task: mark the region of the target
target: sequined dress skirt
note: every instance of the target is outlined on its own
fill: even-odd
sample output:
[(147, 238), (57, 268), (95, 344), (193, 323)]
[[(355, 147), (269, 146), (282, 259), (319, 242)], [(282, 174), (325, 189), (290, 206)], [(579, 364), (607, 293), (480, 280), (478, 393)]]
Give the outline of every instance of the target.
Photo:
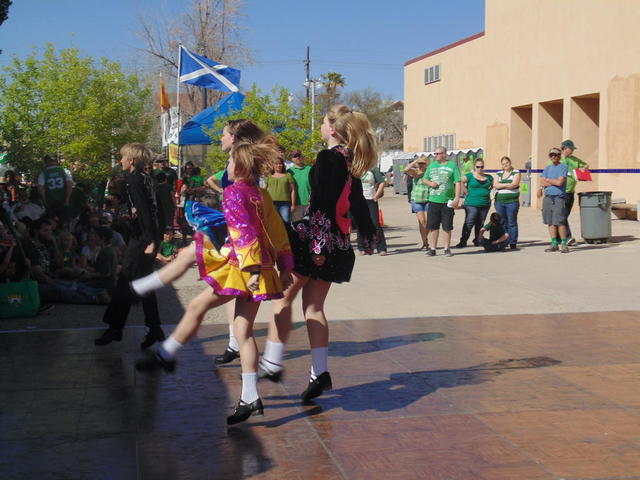
[(334, 246), (325, 256), (325, 263), (319, 267), (312, 260), (309, 243), (309, 225), (306, 219), (287, 227), (291, 247), (295, 262), (294, 270), (301, 275), (334, 283), (341, 283), (350, 281), (355, 262), (355, 255), (350, 243), (349, 238), (340, 232), (333, 234), (334, 240)]
[(282, 298), (283, 287), (278, 274), (273, 266), (263, 266), (260, 270), (261, 272), (258, 291), (250, 292), (247, 285), (250, 278), (250, 274), (241, 270), (232, 254), (231, 246), (227, 243), (219, 249), (213, 244), (208, 235), (198, 231), (194, 236), (196, 247), (196, 260), (199, 271), (200, 277), (209, 284), (217, 295), (224, 296), (235, 296), (251, 298), (255, 301), (262, 301)]

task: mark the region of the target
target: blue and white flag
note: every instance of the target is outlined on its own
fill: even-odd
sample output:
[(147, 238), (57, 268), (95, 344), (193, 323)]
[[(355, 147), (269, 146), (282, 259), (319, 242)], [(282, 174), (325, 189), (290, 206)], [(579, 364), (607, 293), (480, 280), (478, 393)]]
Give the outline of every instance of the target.
[(181, 46), (179, 72), (179, 82), (193, 84), (205, 88), (234, 92), (239, 92), (240, 76), (240, 71), (232, 68), (191, 52)]

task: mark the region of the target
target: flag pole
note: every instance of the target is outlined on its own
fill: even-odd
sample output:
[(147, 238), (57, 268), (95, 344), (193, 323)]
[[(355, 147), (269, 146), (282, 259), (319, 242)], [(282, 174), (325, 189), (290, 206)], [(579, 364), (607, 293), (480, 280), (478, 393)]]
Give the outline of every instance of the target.
[(177, 144), (178, 154), (178, 178), (181, 178), (182, 174), (182, 159), (180, 149), (179, 137), (179, 133), (181, 126), (180, 101), (180, 74), (182, 55), (182, 43), (180, 42), (178, 46), (178, 69), (176, 79), (177, 79), (176, 98), (176, 102), (178, 121), (177, 120), (178, 128), (178, 140)]

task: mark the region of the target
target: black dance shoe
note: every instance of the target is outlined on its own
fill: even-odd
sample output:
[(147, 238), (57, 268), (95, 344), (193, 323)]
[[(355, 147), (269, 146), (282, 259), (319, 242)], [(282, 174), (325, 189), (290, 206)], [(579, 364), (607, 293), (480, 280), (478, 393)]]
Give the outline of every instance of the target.
[(301, 394), (301, 398), (303, 402), (308, 402), (313, 399), (319, 396), (324, 392), (332, 389), (332, 381), (329, 372), (325, 372), (314, 379), (310, 379), (307, 389)]
[(102, 335), (94, 340), (94, 344), (97, 346), (101, 346), (106, 345), (114, 341), (118, 341), (118, 342), (122, 340), (122, 329), (108, 328), (102, 334)]
[(176, 360), (165, 360), (157, 351), (149, 350), (145, 350), (142, 358), (136, 360), (135, 365), (136, 370), (143, 372), (149, 372), (163, 369), (169, 373), (174, 373), (176, 365)]
[(249, 404), (246, 403), (241, 400), (240, 399), (238, 403), (233, 414), (227, 417), (227, 425), (233, 425), (242, 422), (246, 420), (251, 416), (260, 416), (264, 414), (264, 408), (262, 402), (260, 398), (256, 399), (256, 400)]
[(160, 327), (151, 327), (148, 331), (143, 340), (140, 344), (140, 349), (144, 350), (148, 348), (155, 343), (161, 341), (165, 341), (165, 335), (163, 331)]
[(276, 372), (271, 371), (261, 360), (258, 365), (258, 379), (263, 379), (265, 378), (275, 383), (279, 383), (282, 381), (283, 375), (284, 370), (282, 369)]
[(226, 364), (240, 357), (239, 351), (234, 350), (229, 347), (227, 347), (223, 354), (219, 356), (215, 357), (214, 362), (216, 364)]

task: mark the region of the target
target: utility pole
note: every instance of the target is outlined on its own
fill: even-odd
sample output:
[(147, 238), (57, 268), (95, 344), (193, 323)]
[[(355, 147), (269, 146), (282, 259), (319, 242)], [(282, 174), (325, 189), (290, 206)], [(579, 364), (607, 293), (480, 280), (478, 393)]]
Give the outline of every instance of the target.
[(311, 47), (307, 46), (306, 55), (306, 59), (304, 63), (305, 66), (306, 78), (305, 84), (306, 88), (306, 97), (308, 103), (310, 99), (310, 62), (311, 64), (310, 57), (310, 48)]

